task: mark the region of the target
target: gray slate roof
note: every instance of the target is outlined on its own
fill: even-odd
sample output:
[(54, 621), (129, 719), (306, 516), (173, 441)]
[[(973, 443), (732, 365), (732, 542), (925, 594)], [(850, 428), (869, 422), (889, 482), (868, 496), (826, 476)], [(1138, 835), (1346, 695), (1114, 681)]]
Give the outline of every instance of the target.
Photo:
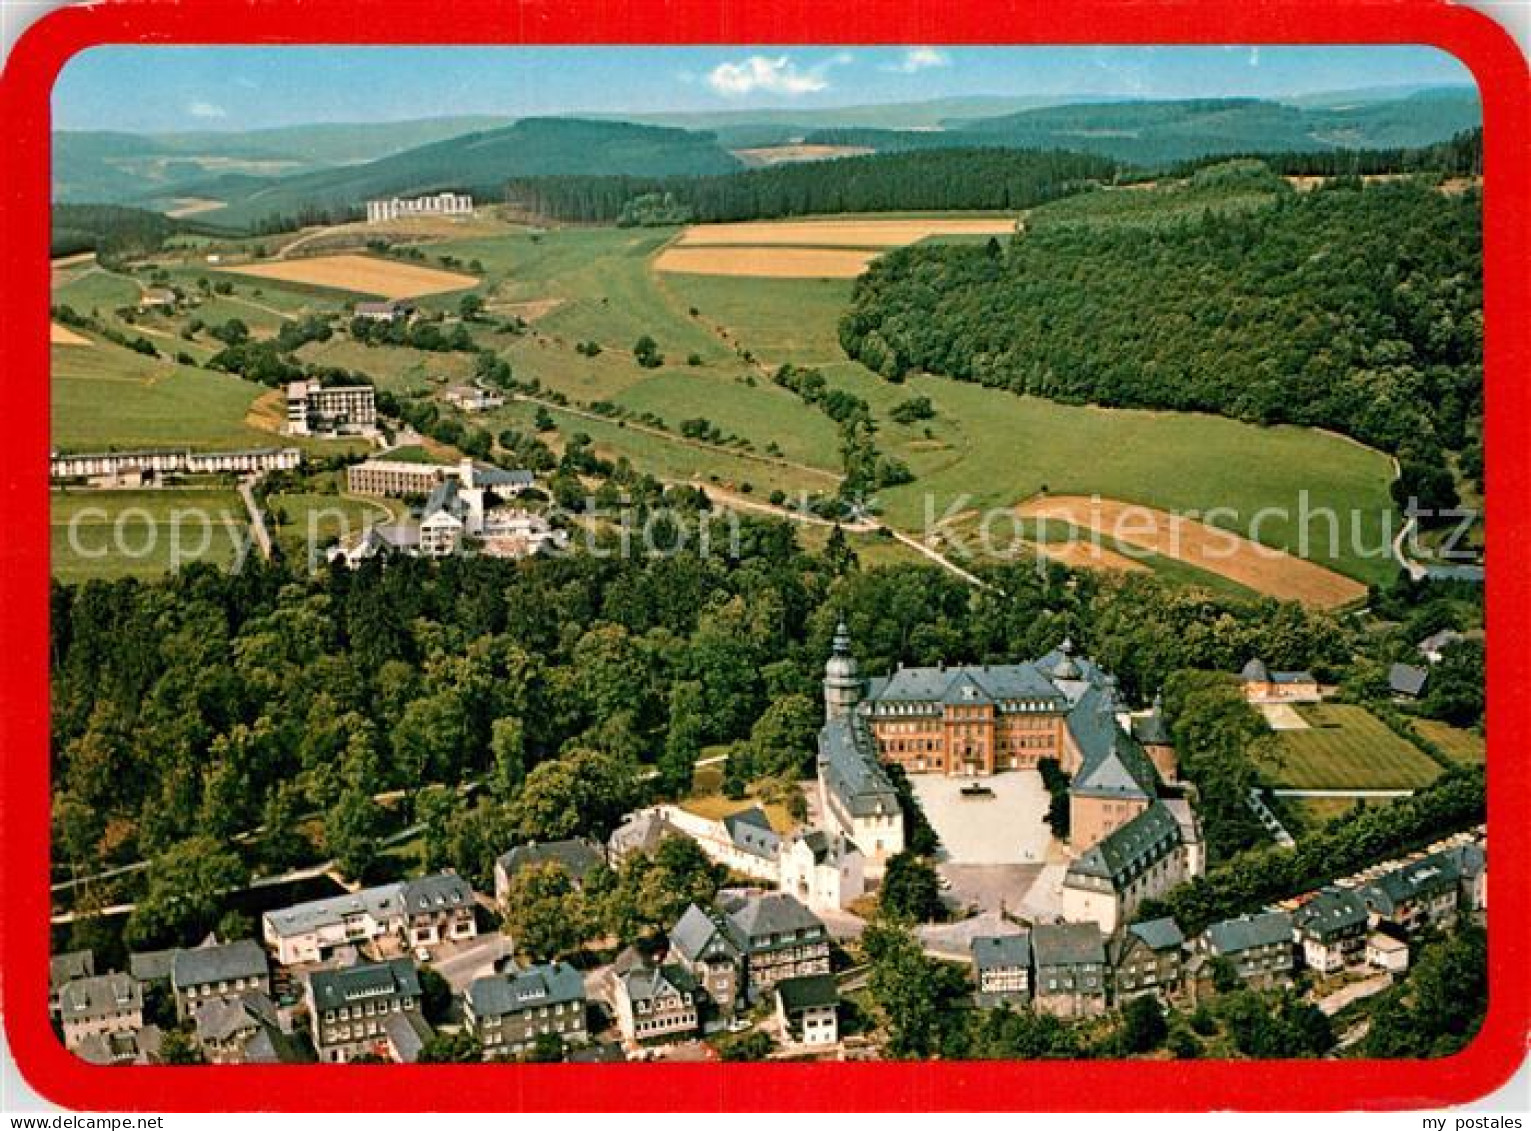
[(241, 1032), (253, 1032), (264, 1025), (277, 1026), (277, 1008), (268, 996), (257, 991), (229, 999), (220, 998), (209, 1001), (195, 1009), (194, 1020), (198, 1039), (204, 1041), (225, 1042)]
[(670, 948), (689, 962), (696, 962), (715, 955), (726, 956), (736, 961), (740, 955), (739, 947), (719, 920), (694, 903), (689, 905), (669, 933)]
[(875, 741), (859, 714), (846, 718), (835, 718), (826, 723), (819, 734), (819, 759), (825, 782), (853, 817), (867, 817), (901, 812), (897, 794), (880, 763)]
[(127, 974), (112, 973), (78, 979), (66, 983), (59, 991), (60, 1017), (64, 1022), (92, 1020), (96, 1018), (142, 1008), (142, 987)]
[(828, 974), (816, 974), (785, 979), (775, 984), (775, 991), (788, 1014), (808, 1009), (837, 1005), (839, 1000), (838, 988), (835, 978)]
[(901, 668), (887, 678), (869, 683), (866, 702), (874, 708), (880, 703), (917, 703), (935, 705), (971, 703), (994, 704), (1005, 710), (1008, 704), (1022, 702), (1051, 704), (1055, 709), (1061, 706), (1063, 695), (1035, 664), (944, 667), (917, 667)]
[(860, 852), (850, 839), (840, 835), (830, 833), (822, 829), (814, 829), (793, 835), (789, 843), (794, 848), (800, 844), (808, 849), (816, 864), (837, 864), (851, 854)]
[(764, 950), (778, 944), (773, 940), (780, 936), (783, 941), (798, 937), (824, 937), (825, 929), (822, 921), (794, 897), (783, 892), (750, 897), (729, 913), (728, 920), (736, 944), (744, 951)]
[(1088, 964), (1104, 965), (1106, 959), (1103, 936), (1094, 921), (1077, 923), (1041, 924), (1034, 927), (1031, 936), (1031, 946), (1037, 968), (1073, 966)]
[(401, 885), (394, 883), (299, 904), (288, 908), (265, 912), (264, 919), (278, 937), (292, 937), (304, 934), (324, 926), (341, 923), (348, 915), (368, 914), (375, 919), (385, 920), (402, 915)]
[(1364, 902), (1355, 891), (1326, 890), (1313, 897), (1294, 913), (1293, 920), (1297, 928), (1321, 940), (1326, 940), (1341, 934), (1364, 928), (1368, 920), (1368, 913)]
[(1155, 801), (1125, 824), (1114, 830), (1071, 863), (1067, 872), (1068, 876), (1086, 876), (1107, 879), (1115, 886), (1123, 886), (1175, 851), (1181, 843), (1180, 824), (1165, 806)]
[(972, 955), (975, 968), (980, 971), (1020, 966), (1029, 968), (1031, 960), (1031, 935), (1025, 932), (1016, 935), (998, 936), (980, 936), (972, 940)]
[(412, 915), (451, 910), (474, 906), (474, 896), (471, 886), (461, 877), (452, 873), (444, 872), (406, 881), (401, 885), (401, 896), (405, 912)]
[(432, 1039), (434, 1032), (418, 1010), (406, 1010), (396, 1013), (390, 1013), (384, 1021), (383, 1026), (395, 1054), (400, 1062), (408, 1064), (415, 1063), (426, 1043)]
[(637, 963), (618, 975), (618, 982), (631, 1002), (649, 1001), (668, 996), (695, 992), (696, 982), (685, 969), (676, 963), (659, 966)]
[(370, 1000), (419, 997), (421, 991), (417, 972), (412, 961), (406, 958), (397, 958), (388, 962), (361, 964), (343, 969), (314, 971), (310, 976), (311, 991), (315, 1007), (321, 1010), (338, 1009), (355, 1000)]
[(63, 984), (76, 979), (94, 976), (94, 954), (88, 950), (80, 950), (55, 955), (50, 958), (49, 970), (50, 976), (50, 988), (56, 992)]
[(585, 1000), (584, 979), (577, 970), (565, 962), (532, 966), (519, 972), (481, 977), (469, 985), (467, 995), (475, 1016), (482, 1018), (520, 1013), (528, 1009)]
[(1167, 916), (1161, 918), (1130, 925), (1127, 931), (1140, 939), (1151, 949), (1157, 951), (1181, 948), (1184, 944), (1185, 940), (1182, 932), (1175, 920)]
[(1399, 905), (1455, 888), (1461, 878), (1460, 858), (1455, 852), (1448, 850), (1436, 853), (1384, 874), (1360, 890), (1359, 894), (1368, 907), (1384, 914), (1392, 914)]
[(1066, 725), (1081, 754), (1081, 763), (1071, 782), (1071, 792), (1100, 797), (1152, 798), (1157, 793), (1157, 775), (1151, 761), (1136, 740), (1124, 733), (1115, 716), (1119, 707), (1112, 687), (1108, 684), (1092, 685), (1084, 691), (1066, 717)]
[(599, 847), (581, 838), (540, 843), (532, 842), (514, 847), (498, 859), (497, 865), (511, 878), (520, 870), (530, 866), (556, 862), (575, 881), (582, 882), (589, 873), (604, 863), (604, 858)]
[(1270, 911), (1217, 922), (1206, 928), (1206, 936), (1214, 951), (1220, 954), (1236, 954), (1253, 948), (1292, 942), (1293, 936), (1293, 917), (1286, 912)]
[(1393, 693), (1409, 696), (1417, 696), (1422, 693), (1429, 677), (1429, 671), (1424, 668), (1395, 662), (1389, 669), (1389, 687)]
[(775, 860), (782, 839), (772, 828), (765, 812), (758, 805), (723, 818), (723, 825), (735, 847), (742, 851), (767, 860)]
[(175, 956), (178, 952), (177, 947), (162, 950), (133, 953), (129, 955), (129, 971), (135, 979), (142, 982), (170, 981)]
[(244, 978), (266, 977), (270, 973), (265, 951), (255, 941), (246, 939), (223, 945), (209, 946), (177, 951), (172, 959), (172, 985), (178, 991), (197, 986)]

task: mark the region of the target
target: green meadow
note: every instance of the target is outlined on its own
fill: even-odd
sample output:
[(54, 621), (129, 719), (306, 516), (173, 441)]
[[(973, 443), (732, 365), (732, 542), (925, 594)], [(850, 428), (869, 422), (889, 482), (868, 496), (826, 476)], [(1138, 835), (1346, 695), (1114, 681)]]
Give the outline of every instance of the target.
[(251, 544), (246, 509), (235, 490), (224, 488), (167, 488), (138, 491), (54, 491), (51, 496), (51, 572), (65, 582), (158, 574), (195, 562), (227, 567), (245, 554), (257, 552)]

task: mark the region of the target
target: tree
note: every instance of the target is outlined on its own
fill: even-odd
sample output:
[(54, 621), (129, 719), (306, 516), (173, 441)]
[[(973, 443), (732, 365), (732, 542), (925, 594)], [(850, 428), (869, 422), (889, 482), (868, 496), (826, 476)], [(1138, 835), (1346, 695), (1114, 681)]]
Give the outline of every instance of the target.
[(879, 897), (879, 907), (883, 915), (916, 922), (934, 921), (943, 917), (945, 909), (940, 896), (939, 878), (934, 867), (925, 859), (905, 851), (888, 858)]
[(215, 925), (225, 894), (247, 882), (248, 871), (235, 853), (213, 838), (197, 835), (182, 842), (151, 861), (145, 893), (138, 901), (125, 926), (125, 937), (130, 946), (140, 949), (170, 945), (189, 945)]
[(479, 294), (470, 293), (463, 296), (459, 302), (459, 314), (465, 321), (475, 321), (480, 317), (484, 309), (484, 300)]
[(520, 1058), (523, 1063), (558, 1063), (565, 1059), (565, 1046), (561, 1036), (554, 1033), (538, 1033), (530, 1048), (523, 1052)]
[(380, 848), (381, 811), (373, 798), (355, 787), (347, 788), (326, 816), (324, 824), (324, 840), (326, 849), (335, 860), (342, 874), (351, 879), (362, 879), (376, 859)]
[(1159, 1047), (1168, 1035), (1168, 1028), (1162, 1007), (1157, 998), (1150, 994), (1134, 998), (1123, 1008), (1120, 1041), (1124, 1052), (1128, 1054), (1143, 1054)]
[(1485, 650), (1482, 640), (1468, 639), (1457, 643), (1444, 650), (1439, 663), (1433, 666), (1428, 680), (1423, 710), (1429, 717), (1446, 721), (1458, 726), (1469, 727), (1482, 723), (1485, 707)]
[(418, 968), (418, 977), (421, 990), (421, 1009), (426, 1021), (433, 1025), (438, 1025), (447, 1019), (451, 1011), (453, 992), (449, 983), (433, 966), (425, 965)]
[(490, 749), (493, 762), (493, 774), (491, 778), (491, 790), (499, 800), (511, 800), (524, 781), (526, 774), (525, 728), (521, 720), (514, 716), (495, 719), (491, 726)]
[(925, 1058), (941, 1049), (951, 1017), (948, 1003), (965, 992), (965, 978), (956, 966), (927, 958), (908, 927), (895, 921), (880, 920), (869, 924), (862, 938), (862, 947), (871, 964), (868, 987), (873, 1002), (886, 1021), (889, 1029), (888, 1053), (897, 1058)]
[(593, 933), (590, 913), (583, 895), (562, 866), (554, 861), (523, 867), (512, 877), (505, 902), (506, 910), (503, 928), (514, 939), (516, 947), (539, 961), (559, 959), (573, 952)]
[(662, 789), (670, 796), (681, 796), (690, 790), (695, 776), (697, 762), (701, 756), (705, 714), (705, 702), (702, 684), (695, 680), (680, 680), (673, 683), (670, 690), (665, 746), (658, 767)]
[(424, 1043), (417, 1058), (417, 1063), (428, 1064), (477, 1063), (483, 1060), (483, 1049), (479, 1039), (464, 1029), (453, 1033), (437, 1033)]
[(614, 886), (605, 901), (605, 918), (608, 929), (625, 942), (634, 942), (650, 931), (662, 931), (677, 921), (691, 903), (708, 906), (716, 896), (725, 871), (710, 861), (695, 842), (687, 837), (671, 836), (663, 839), (651, 856), (640, 853), (632, 854), (623, 861)]
[(756, 722), (751, 732), (751, 742), (754, 748), (754, 768), (757, 775), (787, 775), (795, 778), (808, 774), (817, 750), (817, 736), (822, 723), (822, 709), (803, 694), (791, 694), (776, 700)]
[(556, 840), (585, 834), (603, 841), (637, 801), (641, 787), (636, 766), (628, 757), (600, 751), (579, 749), (539, 764), (529, 773), (514, 808), (522, 836), (529, 840)]
[(205, 1063), (205, 1058), (193, 1034), (186, 1029), (177, 1027), (165, 1031), (162, 1036), (157, 1059), (161, 1064), (175, 1066), (198, 1065)]
[(1486, 937), (1481, 928), (1470, 925), (1451, 937), (1425, 945), (1408, 980), (1384, 993), (1372, 1011), (1371, 1024), (1362, 1047), (1368, 1056), (1391, 1058), (1446, 1056), (1463, 1049), (1478, 1032), (1486, 1012), (1488, 987)]
[(635, 343), (633, 347), (634, 359), (641, 368), (657, 368), (663, 365), (664, 359), (658, 348), (657, 342), (649, 335), (644, 334)]

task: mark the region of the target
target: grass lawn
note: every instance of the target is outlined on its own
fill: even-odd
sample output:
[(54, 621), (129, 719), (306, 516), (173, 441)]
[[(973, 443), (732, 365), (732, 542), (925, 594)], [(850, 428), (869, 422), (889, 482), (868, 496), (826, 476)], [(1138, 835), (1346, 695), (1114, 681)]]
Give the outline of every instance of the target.
[(135, 576), (151, 576), (194, 561), (227, 566), (250, 549), (245, 508), (234, 489), (166, 488), (141, 491), (54, 491), (51, 497), (51, 564), (54, 575), (67, 582)]
[(137, 305), (142, 291), (132, 278), (108, 272), (102, 268), (93, 265), (68, 272), (64, 281), (52, 288), (51, 303), (70, 306), (80, 314), (88, 314), (95, 310), (104, 316), (120, 307)]
[(1346, 815), (1359, 805), (1363, 808), (1381, 807), (1392, 803), (1392, 799), (1380, 798), (1286, 798), (1281, 800), (1285, 807), (1296, 811), (1307, 829), (1316, 831), (1329, 823)]
[(279, 519), (273, 534), (281, 548), (291, 557), (305, 559), (311, 544), (319, 552), (338, 541), (344, 541), (357, 536), (368, 524), (394, 522), (402, 517), (406, 509), (400, 501), (342, 495), (314, 490), (310, 492), (270, 495), (268, 501), (270, 509)]
[[(676, 275), (664, 281), (680, 302), (697, 306), (704, 320), (727, 327), (729, 338), (771, 366), (786, 361), (821, 366), (831, 383), (866, 399), (880, 419), (883, 449), (908, 463), (918, 479), (881, 495), (885, 516), (905, 530), (923, 530), (928, 495), (938, 517), (959, 499), (963, 509), (1014, 505), (1045, 488), (1052, 494), (1091, 494), (1173, 510), (1205, 512), (1218, 507), (1235, 507), (1243, 524), (1214, 514), (1205, 520), (1248, 533), (1246, 523), (1265, 507), (1283, 508), (1260, 521), (1257, 540), (1293, 553), (1301, 550), (1301, 501), (1306, 491), (1308, 513), (1327, 506), (1348, 519), (1352, 507), (1360, 512), (1361, 547), (1342, 544), (1335, 559), (1327, 556), (1327, 524), (1318, 518), (1306, 523), (1313, 545), (1306, 557), (1363, 581), (1386, 580), (1396, 569), (1386, 550), (1382, 516), (1391, 513), (1391, 463), (1385, 455), (1328, 434), (1292, 427), (1262, 428), (1208, 415), (1069, 406), (942, 378), (918, 377), (893, 385), (845, 358), (838, 345), (838, 320), (850, 298), (850, 281), (706, 279)], [(917, 394), (929, 397), (937, 413), (935, 419), (902, 429), (886, 419), (892, 406)]]
[(689, 798), (678, 803), (681, 809), (706, 819), (717, 820), (759, 805), (765, 812), (772, 826), (778, 833), (787, 834), (797, 825), (787, 813), (785, 807), (778, 804), (763, 804), (752, 798), (731, 800), (718, 794)]
[(1475, 730), (1459, 728), (1440, 721), (1425, 719), (1414, 719), (1411, 724), (1414, 730), (1424, 738), (1442, 749), (1452, 760), (1468, 766), (1484, 764), (1486, 758), (1486, 738)]
[(264, 388), (228, 374), (185, 367), (102, 342), (90, 347), (59, 347), (52, 350), (51, 410), (53, 442), (61, 448), (79, 451), (148, 447), (235, 448), (278, 445), (280, 437), (250, 425), (245, 418)]
[(459, 352), (434, 352), (389, 345), (368, 346), (337, 335), (324, 342), (309, 342), (297, 351), (297, 356), (305, 362), (357, 371), (372, 377), (379, 388), (399, 393), (425, 390), (433, 387), (433, 379), (440, 385), (466, 383), (474, 373), (474, 360), (471, 354)]
[(1301, 789), (1416, 789), (1427, 785), (1441, 773), (1440, 767), (1415, 746), (1399, 736), (1363, 708), (1354, 705), (1328, 704), (1319, 706), (1297, 706), (1297, 710), (1310, 725), (1308, 730), (1279, 732), (1278, 756), (1260, 763), (1261, 774), (1277, 786)]

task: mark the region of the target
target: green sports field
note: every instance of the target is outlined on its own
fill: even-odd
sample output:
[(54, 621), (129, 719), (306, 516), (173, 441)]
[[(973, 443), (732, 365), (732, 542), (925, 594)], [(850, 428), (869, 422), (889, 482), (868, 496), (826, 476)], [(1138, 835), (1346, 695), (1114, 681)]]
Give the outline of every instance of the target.
[(1400, 737), (1362, 707), (1339, 703), (1296, 707), (1311, 729), (1278, 732), (1277, 755), (1260, 763), (1261, 774), (1274, 786), (1296, 789), (1416, 789), (1428, 784), (1442, 773), (1441, 768), (1413, 744)]
[(54, 491), (51, 497), (51, 571), (63, 581), (155, 575), (180, 565), (200, 562), (227, 567), (246, 554), (256, 552), (251, 545), (246, 509), (235, 490), (208, 488), (168, 488), (142, 491)]

